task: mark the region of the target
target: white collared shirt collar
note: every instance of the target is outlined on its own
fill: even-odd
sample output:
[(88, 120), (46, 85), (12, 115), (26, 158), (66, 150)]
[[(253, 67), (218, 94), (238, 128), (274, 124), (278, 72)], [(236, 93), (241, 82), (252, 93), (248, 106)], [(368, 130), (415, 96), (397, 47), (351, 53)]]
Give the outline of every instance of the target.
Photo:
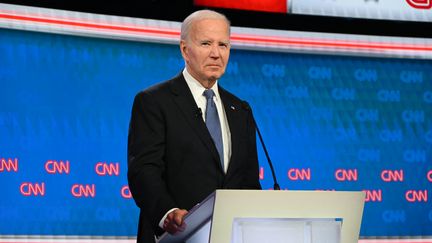
[[(200, 97), (204, 97), (203, 94), (206, 89), (204, 86), (189, 73), (185, 67), (182, 73), (186, 81), (188, 86), (190, 89), (195, 100), (200, 99)], [(215, 83), (211, 88), (215, 94), (215, 102), (219, 102), (220, 98), (218, 87), (218, 82), (217, 79)]]

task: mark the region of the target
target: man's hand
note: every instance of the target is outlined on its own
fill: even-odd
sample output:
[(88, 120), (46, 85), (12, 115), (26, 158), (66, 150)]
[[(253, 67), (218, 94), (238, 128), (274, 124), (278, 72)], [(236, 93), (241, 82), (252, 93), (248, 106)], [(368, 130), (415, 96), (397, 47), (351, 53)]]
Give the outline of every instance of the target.
[(164, 219), (163, 228), (164, 230), (171, 234), (175, 234), (179, 232), (183, 232), (185, 229), (186, 225), (183, 220), (184, 216), (188, 213), (188, 211), (183, 209), (176, 209), (168, 214), (165, 220)]

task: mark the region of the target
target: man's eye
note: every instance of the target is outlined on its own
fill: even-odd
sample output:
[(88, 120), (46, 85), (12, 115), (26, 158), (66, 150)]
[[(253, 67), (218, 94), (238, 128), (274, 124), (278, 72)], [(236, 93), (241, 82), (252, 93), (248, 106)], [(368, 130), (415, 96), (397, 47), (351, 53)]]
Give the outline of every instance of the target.
[(204, 42), (200, 44), (204, 46), (209, 46), (211, 44), (208, 42)]

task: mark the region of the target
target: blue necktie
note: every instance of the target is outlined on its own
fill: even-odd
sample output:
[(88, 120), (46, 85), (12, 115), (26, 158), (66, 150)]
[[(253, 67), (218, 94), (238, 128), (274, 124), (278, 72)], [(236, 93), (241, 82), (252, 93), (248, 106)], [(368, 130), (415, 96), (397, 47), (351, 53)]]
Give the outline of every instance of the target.
[(206, 89), (203, 94), (206, 98), (207, 102), (206, 106), (205, 119), (206, 125), (211, 136), (214, 142), (218, 152), (221, 161), (222, 167), (223, 168), (224, 168), (224, 164), (223, 147), (221, 127), (217, 109), (214, 101), (213, 98), (215, 95), (212, 89)]

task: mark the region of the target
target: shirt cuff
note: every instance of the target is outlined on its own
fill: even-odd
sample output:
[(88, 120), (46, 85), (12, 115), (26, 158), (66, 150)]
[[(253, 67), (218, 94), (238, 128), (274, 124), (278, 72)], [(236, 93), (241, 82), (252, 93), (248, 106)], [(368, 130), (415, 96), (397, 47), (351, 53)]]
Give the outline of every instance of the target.
[(177, 209), (179, 208), (173, 208), (171, 209), (165, 213), (165, 214), (162, 218), (159, 223), (159, 227), (163, 229), (163, 225), (166, 218), (168, 214)]

